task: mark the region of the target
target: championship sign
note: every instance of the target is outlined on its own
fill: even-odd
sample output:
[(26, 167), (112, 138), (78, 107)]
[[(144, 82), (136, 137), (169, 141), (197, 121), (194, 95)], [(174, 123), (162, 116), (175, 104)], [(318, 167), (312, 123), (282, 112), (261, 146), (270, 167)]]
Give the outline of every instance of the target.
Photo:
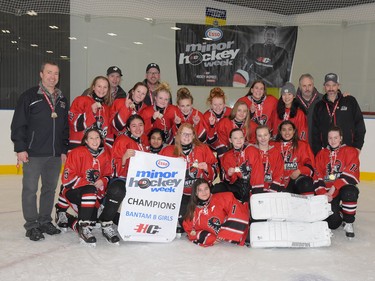
[(175, 238), (177, 222), (183, 191), (186, 167), (186, 162), (181, 158), (174, 158), (138, 151), (136, 151), (136, 155), (130, 158), (130, 162), (126, 184), (126, 195), (122, 205), (119, 224), (118, 231), (124, 241), (159, 242), (170, 242)]

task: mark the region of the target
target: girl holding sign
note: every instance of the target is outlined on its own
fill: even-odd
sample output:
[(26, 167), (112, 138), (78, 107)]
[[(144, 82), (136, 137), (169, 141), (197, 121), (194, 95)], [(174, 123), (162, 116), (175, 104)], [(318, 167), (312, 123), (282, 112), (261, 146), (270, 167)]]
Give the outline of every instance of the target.
[(185, 159), (187, 164), (186, 174), (185, 175), (184, 188), (179, 217), (182, 218), (186, 211), (187, 204), (192, 193), (192, 186), (196, 179), (201, 178), (206, 179), (210, 184), (216, 178), (218, 170), (217, 164), (217, 160), (210, 148), (206, 145), (200, 142), (192, 124), (188, 123), (183, 123), (178, 130), (175, 139), (175, 145), (171, 145), (164, 148), (160, 153), (160, 155), (175, 157), (181, 157)]

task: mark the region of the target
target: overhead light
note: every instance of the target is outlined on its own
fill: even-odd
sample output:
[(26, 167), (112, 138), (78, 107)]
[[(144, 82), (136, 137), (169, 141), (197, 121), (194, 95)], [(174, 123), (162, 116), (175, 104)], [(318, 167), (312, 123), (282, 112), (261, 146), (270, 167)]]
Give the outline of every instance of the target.
[(147, 21), (153, 21), (153, 18), (144, 17), (146, 18), (143, 18)]
[(60, 27), (53, 25), (48, 26), (52, 29), (60, 29), (58, 28)]
[(13, 44), (17, 44), (17, 41), (13, 41), (12, 39), (11, 43)]
[(87, 46), (83, 46), (84, 49), (88, 49), (88, 47)]
[(31, 11), (27, 11), (26, 14), (30, 16), (37, 16), (37, 13), (33, 10), (29, 10)]
[(48, 50), (45, 52), (52, 54), (53, 52), (54, 51)]
[(3, 29), (2, 32), (5, 33), (9, 34), (11, 32), (8, 30)]
[(38, 45), (36, 44), (30, 44), (31, 47), (38, 47)]
[(68, 57), (64, 55), (61, 55), (60, 58), (64, 59), (68, 59)]
[(75, 37), (68, 37), (69, 40), (77, 40), (77, 38)]
[(212, 41), (214, 39), (207, 37), (203, 37), (203, 39), (208, 41)]
[(170, 29), (177, 31), (182, 29), (181, 28), (173, 26), (174, 27), (170, 27)]
[(115, 37), (113, 36), (117, 36), (117, 34), (113, 33), (107, 33), (107, 35)]
[(144, 43), (136, 41), (132, 43), (134, 43), (134, 44), (138, 45), (142, 45)]

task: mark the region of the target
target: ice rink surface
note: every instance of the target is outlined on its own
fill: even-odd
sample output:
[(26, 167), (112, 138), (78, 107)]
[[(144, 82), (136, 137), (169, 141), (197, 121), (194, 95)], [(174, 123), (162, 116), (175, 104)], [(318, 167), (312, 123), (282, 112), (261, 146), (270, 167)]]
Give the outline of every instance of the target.
[(232, 280), (236, 281), (251, 280), (328, 281), (354, 281), (375, 280), (375, 182), (363, 182), (359, 185), (360, 194), (355, 225), (356, 238), (348, 241), (342, 228), (333, 231), (332, 246), (324, 248), (294, 249), (255, 249), (223, 243), (207, 248), (196, 246), (183, 237), (167, 244), (152, 243), (120, 242), (120, 246), (111, 245), (106, 242), (99, 229), (95, 229), (94, 233), (98, 239), (96, 248), (89, 248), (80, 244), (77, 234), (71, 231), (53, 236), (46, 235), (45, 241), (34, 242), (25, 237), (24, 222), (21, 209), (21, 184), (22, 176), (0, 176), (0, 190), (1, 194), (0, 215), (1, 226), (0, 237), (0, 280), (40, 280), (45, 281), (64, 280), (101, 280), (143, 280)]

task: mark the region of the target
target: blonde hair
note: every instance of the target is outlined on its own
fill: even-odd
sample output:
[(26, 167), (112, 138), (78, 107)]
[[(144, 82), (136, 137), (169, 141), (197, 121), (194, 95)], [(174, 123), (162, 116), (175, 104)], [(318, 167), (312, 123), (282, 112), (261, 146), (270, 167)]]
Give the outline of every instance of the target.
[(106, 94), (103, 99), (105, 104), (109, 106), (112, 104), (113, 100), (112, 101), (112, 96), (110, 92), (110, 83), (107, 77), (102, 76), (98, 76), (93, 79), (93, 80), (90, 87), (91, 91), (90, 90), (89, 96), (91, 96), (92, 98), (93, 89), (96, 84), (98, 80), (104, 80), (106, 81), (108, 85), (108, 89)]
[(198, 138), (195, 130), (192, 124), (188, 123), (182, 123), (177, 132), (175, 138), (175, 146), (173, 154), (176, 156), (183, 156), (183, 154), (181, 142), (181, 138), (182, 130), (185, 128), (192, 130), (194, 137), (192, 141), (193, 145), (197, 146), (201, 145), (201, 143)]
[(180, 88), (177, 92), (177, 99), (176, 103), (178, 106), (179, 102), (180, 101), (186, 99), (190, 99), (192, 104), (193, 104), (193, 97), (190, 92), (188, 88), (184, 87)]

